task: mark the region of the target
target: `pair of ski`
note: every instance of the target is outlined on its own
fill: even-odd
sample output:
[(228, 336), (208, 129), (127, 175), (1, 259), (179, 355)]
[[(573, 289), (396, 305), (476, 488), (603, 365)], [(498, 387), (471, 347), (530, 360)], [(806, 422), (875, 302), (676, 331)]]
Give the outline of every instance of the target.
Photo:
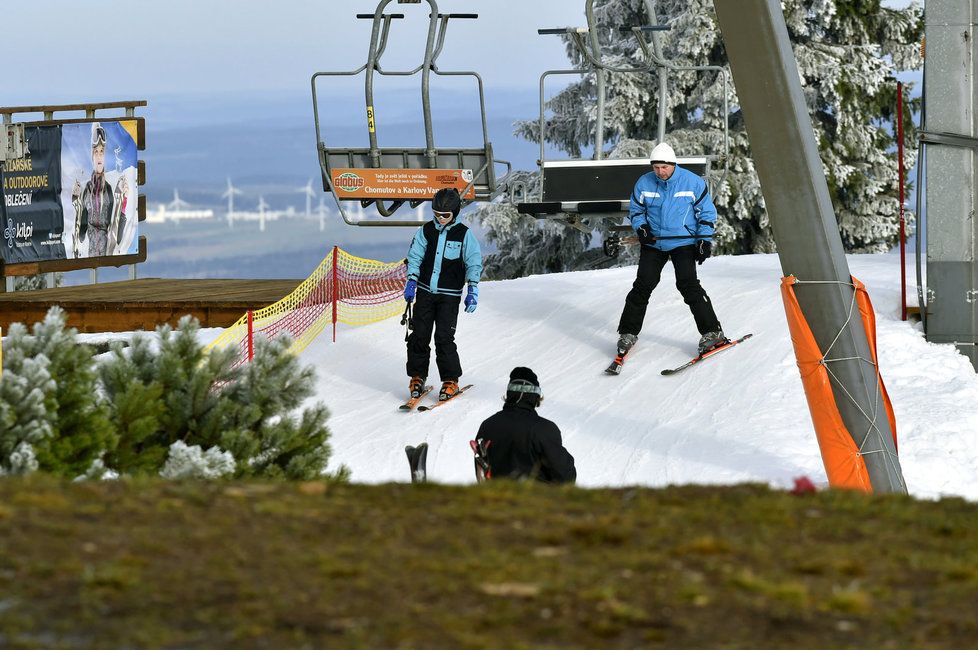
[(460, 388), (458, 392), (448, 399), (439, 401), (431, 405), (418, 405), (434, 388), (430, 385), (426, 385), (419, 395), (411, 398), (406, 402), (398, 407), (400, 411), (410, 411), (415, 410), (422, 412), (433, 410), (446, 404), (456, 399), (465, 392), (473, 387), (473, 384), (469, 384)]
[[(417, 446), (406, 446), (405, 450), (410, 469), (412, 483), (426, 483), (426, 460), (428, 448), (428, 444), (424, 442)], [(481, 439), (471, 440), (470, 445), (475, 458), (475, 474), (478, 482), (484, 482), (492, 477), (491, 469), (488, 462), (488, 449), (492, 442)]]
[[(661, 371), (661, 375), (672, 375), (680, 372), (702, 361), (739, 344), (753, 336), (753, 334), (749, 333), (737, 339), (729, 340), (705, 352), (694, 357), (689, 361), (675, 368), (668, 368)], [(612, 363), (605, 371), (608, 375), (616, 375), (620, 374), (628, 354), (628, 350), (623, 353), (619, 351)]]

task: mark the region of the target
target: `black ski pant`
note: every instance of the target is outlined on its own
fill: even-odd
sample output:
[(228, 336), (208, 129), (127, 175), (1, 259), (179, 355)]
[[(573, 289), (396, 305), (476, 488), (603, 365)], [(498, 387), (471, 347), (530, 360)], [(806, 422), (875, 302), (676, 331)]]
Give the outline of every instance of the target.
[(456, 344), (454, 339), (461, 297), (441, 294), (434, 294), (418, 289), (413, 309), (413, 329), (407, 341), (407, 361), (406, 368), (408, 376), (427, 377), (430, 363), (430, 345), (433, 329), (436, 355), (436, 362), (441, 380), (458, 380), (462, 373)]
[(668, 251), (642, 246), (636, 279), (626, 298), (618, 329), (619, 334), (631, 334), (638, 335), (641, 331), (651, 294), (660, 281), (662, 269), (671, 257), (676, 277), (676, 285), (691, 311), (700, 334), (721, 330), (720, 325), (708, 296), (697, 278), (694, 245), (681, 247)]

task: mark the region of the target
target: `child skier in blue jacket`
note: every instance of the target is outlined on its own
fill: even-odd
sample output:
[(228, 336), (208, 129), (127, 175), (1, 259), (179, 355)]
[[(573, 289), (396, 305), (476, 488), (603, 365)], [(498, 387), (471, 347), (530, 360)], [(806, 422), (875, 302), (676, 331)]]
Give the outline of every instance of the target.
[(630, 204), (630, 221), (642, 245), (636, 280), (626, 298), (618, 329), (618, 352), (622, 357), (634, 345), (641, 330), (651, 293), (660, 281), (661, 271), (671, 258), (675, 272), (677, 287), (692, 312), (700, 337), (698, 348), (701, 354), (727, 342), (708, 296), (697, 278), (696, 263), (702, 264), (712, 253), (712, 236), (715, 230), (716, 212), (704, 180), (695, 174), (678, 166), (675, 152), (669, 144), (662, 142), (655, 147), (651, 156), (653, 171), (640, 177), (634, 188)]
[(464, 304), (466, 313), (475, 312), (478, 302), (478, 284), (481, 278), (482, 266), (481, 250), (478, 241), (469, 229), (457, 220), (462, 204), (458, 190), (451, 188), (439, 190), (432, 200), (433, 219), (418, 230), (410, 247), (407, 258), (407, 281), (403, 297), (408, 302), (415, 302), (413, 310), (413, 329), (407, 343), (407, 374), (411, 377), (409, 388), (412, 397), (419, 397), (424, 389), (430, 361), (430, 342), (434, 331), (436, 361), (442, 383), (438, 399), (447, 400), (459, 392), (458, 380), (462, 371), (454, 337), (463, 288), (468, 284)]

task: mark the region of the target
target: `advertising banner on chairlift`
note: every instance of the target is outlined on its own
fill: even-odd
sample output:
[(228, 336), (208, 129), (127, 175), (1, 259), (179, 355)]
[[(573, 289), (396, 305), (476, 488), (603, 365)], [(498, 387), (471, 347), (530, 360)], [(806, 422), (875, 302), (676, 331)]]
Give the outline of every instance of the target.
[(138, 252), (138, 198), (136, 120), (115, 121), (28, 127), (25, 133), (30, 154), (23, 158), (7, 162), (4, 170), (3, 197), (6, 207), (1, 250), (4, 262), (15, 263), (134, 254)]
[(339, 198), (391, 200), (395, 199), (412, 200), (431, 200), (440, 189), (455, 187), (468, 201), (475, 198), (472, 169), (403, 169), (381, 168), (333, 168), (331, 172), (333, 185)]

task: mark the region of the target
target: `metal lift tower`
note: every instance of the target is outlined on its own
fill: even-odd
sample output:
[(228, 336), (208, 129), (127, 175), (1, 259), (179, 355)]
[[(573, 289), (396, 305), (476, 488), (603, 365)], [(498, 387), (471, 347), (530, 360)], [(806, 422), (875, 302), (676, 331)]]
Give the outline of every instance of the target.
[(978, 230), (975, 223), (978, 153), (978, 87), (976, 83), (978, 60), (975, 25), (978, 20), (978, 0), (927, 0), (925, 14), (926, 60), (924, 76), (924, 121), (920, 138), (925, 148), (927, 293), (923, 312), (927, 340), (938, 343), (955, 343), (978, 370), (978, 265), (976, 261)]
[(872, 357), (862, 320), (851, 317), (854, 291), (801, 83), (779, 0), (713, 0), (750, 141), (784, 275), (799, 278), (797, 299), (819, 347), (825, 353), (824, 364), (832, 364), (832, 390), (840, 415), (864, 462), (874, 492), (907, 493), (888, 420), (877, 415), (884, 412), (875, 367), (865, 361)]

